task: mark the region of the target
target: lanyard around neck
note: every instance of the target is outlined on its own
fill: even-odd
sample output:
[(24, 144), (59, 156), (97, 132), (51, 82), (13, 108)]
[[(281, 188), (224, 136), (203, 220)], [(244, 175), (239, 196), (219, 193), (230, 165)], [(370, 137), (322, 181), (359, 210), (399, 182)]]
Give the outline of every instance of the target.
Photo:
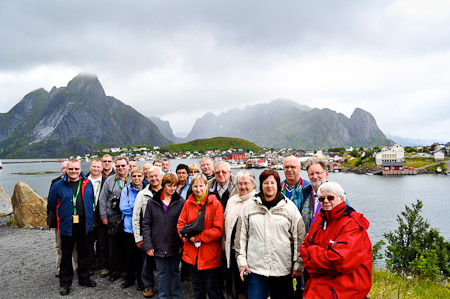
[(73, 203), (74, 211), (74, 215), (77, 215), (77, 211), (76, 206), (77, 198), (80, 190), (81, 184), (81, 180), (79, 180), (79, 182), (77, 190), (76, 195), (73, 195)]

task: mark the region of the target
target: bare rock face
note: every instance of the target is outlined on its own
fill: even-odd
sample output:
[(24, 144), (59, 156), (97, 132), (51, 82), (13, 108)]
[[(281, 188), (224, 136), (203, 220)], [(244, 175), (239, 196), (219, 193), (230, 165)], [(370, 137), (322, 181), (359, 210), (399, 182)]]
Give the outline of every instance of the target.
[(14, 217), (20, 226), (43, 227), (47, 226), (46, 220), (47, 204), (43, 198), (41, 197), (24, 182), (20, 182), (15, 185), (13, 196), (11, 198), (14, 216)]
[(0, 187), (0, 216), (4, 216), (12, 214), (13, 210), (11, 204), (11, 199), (7, 193), (4, 190), (1, 184)]

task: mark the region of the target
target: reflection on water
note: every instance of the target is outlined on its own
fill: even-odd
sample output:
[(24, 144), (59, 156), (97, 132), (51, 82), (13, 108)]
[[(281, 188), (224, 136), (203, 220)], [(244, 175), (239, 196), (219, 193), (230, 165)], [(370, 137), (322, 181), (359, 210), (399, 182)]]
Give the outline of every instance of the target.
[[(447, 223), (450, 212), (450, 207), (448, 199), (450, 199), (450, 177), (441, 175), (423, 175), (396, 177), (373, 176), (339, 173), (330, 173), (329, 180), (337, 182), (342, 185), (352, 206), (359, 212), (363, 213), (371, 223), (369, 234), (373, 244), (381, 238), (384, 233), (397, 228), (396, 216), (404, 210), (404, 206), (413, 203), (418, 199), (422, 200), (424, 204), (423, 211), (423, 217), (430, 222), (431, 226), (437, 228), (446, 239), (450, 239), (450, 228)], [(15, 185), (19, 181), (27, 182), (40, 196), (47, 197), (51, 180), (57, 176), (53, 174), (29, 175), (10, 174), (20, 172), (53, 171), (60, 171), (60, 162), (48, 162), (46, 163), (29, 163), (3, 164), (3, 170), (0, 170), (0, 183), (11, 197)], [(189, 164), (200, 160), (171, 160), (171, 170), (175, 171), (176, 166), (181, 163)], [(89, 171), (89, 163), (82, 163), (82, 169), (85, 173)], [(262, 171), (254, 168), (253, 172), (257, 178)], [(307, 179), (306, 172), (301, 172), (302, 177)], [(281, 178), (285, 178), (283, 172), (279, 170)], [(240, 170), (232, 170), (233, 175)], [(145, 162), (138, 162), (139, 167)], [(12, 160), (2, 160), (7, 162)]]

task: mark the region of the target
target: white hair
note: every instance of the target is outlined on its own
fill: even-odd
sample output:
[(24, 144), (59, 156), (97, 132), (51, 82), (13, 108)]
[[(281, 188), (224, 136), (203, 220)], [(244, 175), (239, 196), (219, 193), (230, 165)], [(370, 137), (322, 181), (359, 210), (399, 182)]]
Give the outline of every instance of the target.
[(215, 164), (214, 169), (216, 169), (218, 165), (224, 165), (226, 166), (228, 171), (230, 172), (231, 170), (230, 164), (228, 162), (224, 161), (219, 161)]
[(335, 182), (326, 182), (319, 187), (318, 192), (317, 192), (319, 197), (322, 196), (322, 192), (329, 192), (334, 194), (339, 197), (342, 197), (345, 202), (346, 199), (344, 190), (341, 185)]

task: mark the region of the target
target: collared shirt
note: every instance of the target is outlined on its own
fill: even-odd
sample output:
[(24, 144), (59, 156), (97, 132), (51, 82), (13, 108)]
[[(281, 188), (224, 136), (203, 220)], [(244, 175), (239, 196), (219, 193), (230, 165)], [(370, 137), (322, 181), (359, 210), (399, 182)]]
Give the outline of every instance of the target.
[(216, 188), (218, 193), (220, 197), (222, 197), (224, 193), (228, 190), (230, 180), (228, 180), (222, 187), (217, 181), (217, 186)]

